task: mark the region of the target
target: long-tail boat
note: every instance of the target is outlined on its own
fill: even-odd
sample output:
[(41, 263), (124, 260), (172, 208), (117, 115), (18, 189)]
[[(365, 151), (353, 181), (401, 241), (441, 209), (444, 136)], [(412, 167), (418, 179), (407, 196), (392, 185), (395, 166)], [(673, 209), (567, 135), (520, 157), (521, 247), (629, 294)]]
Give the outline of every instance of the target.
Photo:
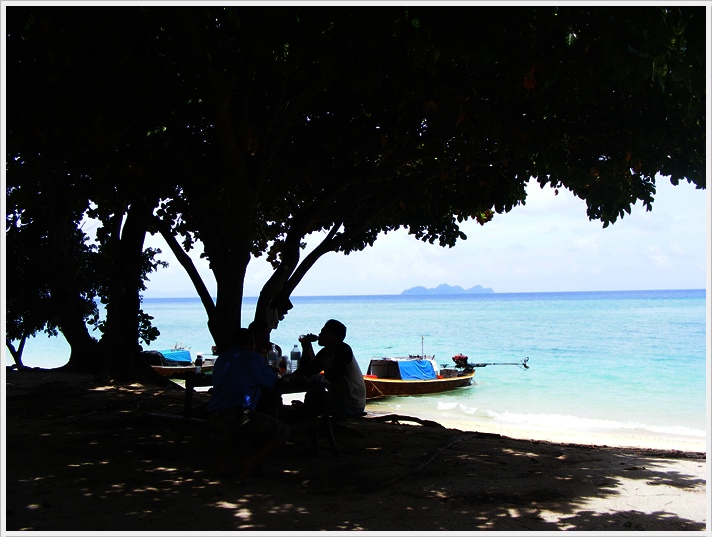
[(448, 391), (472, 385), (475, 372), (475, 368), (490, 365), (517, 365), (524, 369), (528, 369), (528, 357), (516, 363), (487, 363), (469, 364), (467, 355), (457, 354), (452, 358), (455, 363), (455, 367), (444, 366), (439, 368), (433, 356), (419, 355), (411, 355), (407, 357), (395, 357), (375, 358), (370, 361), (367, 372), (363, 377), (366, 388), (366, 400), (392, 396), (406, 396), (432, 394)]
[(186, 349), (177, 348), (157, 351), (146, 351), (142, 353), (144, 357), (156, 372), (160, 375), (166, 377), (179, 377), (195, 370), (199, 365), (204, 373), (212, 369), (214, 365), (214, 360), (209, 358), (205, 358), (199, 353), (194, 363), (191, 357), (190, 351)]
[(412, 356), (405, 357), (388, 357), (371, 359), (366, 373), (363, 377), (366, 388), (366, 400), (390, 396), (405, 396), (438, 393), (472, 385), (475, 369), (465, 368), (444, 368), (438, 369), (433, 356)]

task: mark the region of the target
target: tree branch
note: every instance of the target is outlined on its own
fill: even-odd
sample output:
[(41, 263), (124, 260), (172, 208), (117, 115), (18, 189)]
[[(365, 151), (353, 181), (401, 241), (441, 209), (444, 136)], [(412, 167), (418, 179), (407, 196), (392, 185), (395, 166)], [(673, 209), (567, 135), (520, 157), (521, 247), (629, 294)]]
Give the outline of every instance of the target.
[(175, 256), (190, 278), (209, 317), (215, 312), (215, 305), (211, 296), (192, 260), (180, 245), (172, 233), (170, 226), (164, 221), (158, 217), (154, 217), (154, 221), (161, 235), (164, 239)]
[(342, 226), (342, 222), (337, 222), (326, 236), (317, 247), (308, 254), (304, 259), (294, 270), (280, 293), (280, 298), (285, 301), (291, 294), (299, 283), (320, 257), (330, 251), (334, 251), (333, 241), (339, 228)]

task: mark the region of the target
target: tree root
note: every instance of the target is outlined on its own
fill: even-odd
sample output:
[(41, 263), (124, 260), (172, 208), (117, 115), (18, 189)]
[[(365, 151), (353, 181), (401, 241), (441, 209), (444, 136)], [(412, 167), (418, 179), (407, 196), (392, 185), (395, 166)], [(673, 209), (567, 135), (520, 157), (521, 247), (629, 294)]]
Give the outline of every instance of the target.
[(425, 420), (415, 417), (406, 416), (395, 414), (389, 414), (387, 415), (368, 417), (364, 419), (371, 421), (391, 423), (397, 425), (401, 424), (401, 422), (414, 422), (427, 427), (445, 428), (442, 424), (429, 420)]

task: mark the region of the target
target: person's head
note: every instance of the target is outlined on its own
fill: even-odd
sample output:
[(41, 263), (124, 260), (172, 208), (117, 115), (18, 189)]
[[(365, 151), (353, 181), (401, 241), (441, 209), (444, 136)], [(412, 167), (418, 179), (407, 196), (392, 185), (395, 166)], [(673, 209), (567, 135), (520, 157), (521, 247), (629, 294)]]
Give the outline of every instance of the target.
[(266, 321), (253, 321), (248, 328), (253, 335), (254, 339), (255, 347), (260, 350), (268, 347), (270, 340), (270, 329)]
[(330, 319), (325, 324), (321, 330), (318, 337), (318, 344), (325, 347), (331, 346), (343, 342), (346, 336), (346, 326), (338, 320)]
[(255, 341), (253, 333), (249, 329), (243, 328), (237, 328), (232, 332), (231, 337), (231, 343), (233, 346), (237, 346), (246, 348), (250, 349), (254, 349)]

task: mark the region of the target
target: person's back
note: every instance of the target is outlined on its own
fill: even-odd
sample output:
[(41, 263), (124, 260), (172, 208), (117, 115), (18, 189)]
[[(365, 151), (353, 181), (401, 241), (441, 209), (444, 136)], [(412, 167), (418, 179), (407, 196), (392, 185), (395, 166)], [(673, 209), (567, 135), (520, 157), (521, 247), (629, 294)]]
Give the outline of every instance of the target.
[(348, 344), (342, 341), (331, 348), (319, 352), (324, 368), (324, 376), (329, 380), (330, 390), (340, 395), (346, 406), (346, 414), (358, 414), (363, 411), (366, 401), (366, 389), (362, 373), (351, 348)]
[(261, 355), (252, 350), (242, 346), (233, 346), (218, 356), (213, 369), (213, 395), (207, 406), (208, 411), (214, 411), (236, 407), (241, 407), (245, 409), (254, 410), (260, 397), (262, 387), (270, 388), (274, 386), (277, 377)]

